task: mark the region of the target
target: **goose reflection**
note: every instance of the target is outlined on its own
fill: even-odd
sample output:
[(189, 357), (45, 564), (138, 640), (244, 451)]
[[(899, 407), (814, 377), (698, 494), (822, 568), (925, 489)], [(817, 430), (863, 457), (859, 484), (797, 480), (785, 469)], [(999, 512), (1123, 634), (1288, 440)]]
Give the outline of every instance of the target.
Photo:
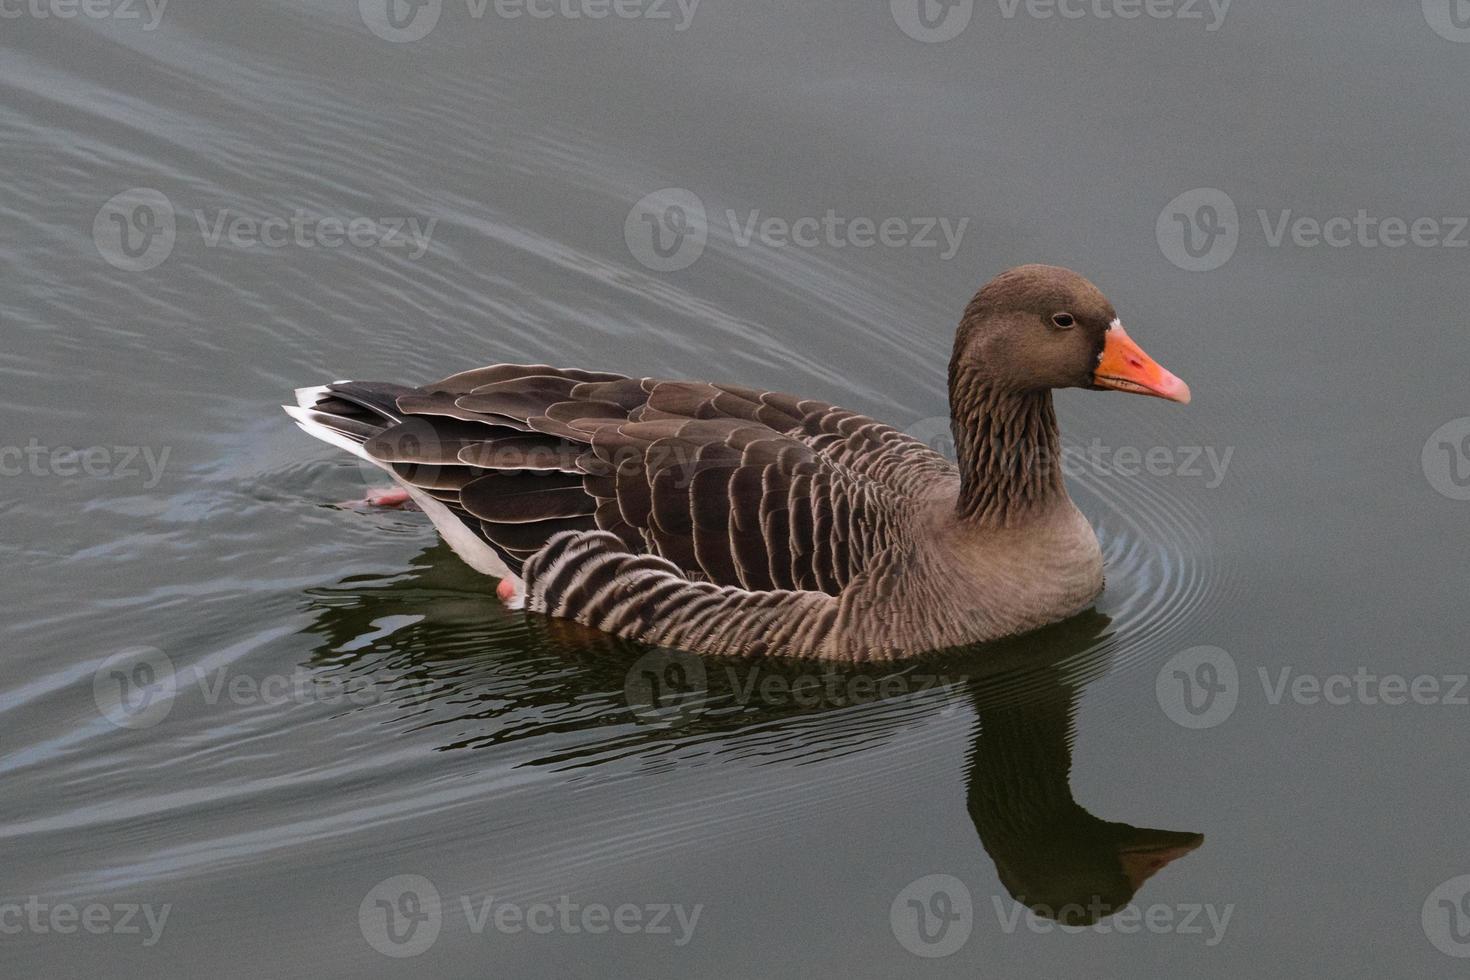
[[(315, 670), (342, 670), (380, 685), (382, 671), (395, 672), (389, 695), (362, 710), (398, 710), (402, 731), (442, 730), (441, 750), (514, 750), (517, 765), (568, 768), (595, 767), (616, 758), (668, 759), (696, 744), (701, 765), (735, 753), (756, 764), (786, 764), (863, 750), (958, 705), (972, 707), (975, 719), (964, 773), (968, 814), (1009, 895), (1038, 915), (1070, 925), (1088, 925), (1124, 909), (1148, 879), (1204, 842), (1200, 834), (1140, 827), (1097, 818), (1074, 799), (1070, 785), (1077, 704), (1085, 684), (1106, 672), (1114, 645), (1107, 617), (1093, 612), (1021, 638), (885, 668), (774, 661), (736, 661), (641, 647), (564, 621), (505, 613), (471, 573), (461, 575), (441, 544), (423, 553), (414, 571), (388, 579), (354, 579), (310, 594)], [(757, 749), (728, 736), (756, 725), (768, 735)], [(776, 721), (817, 719), (823, 724), (771, 725)]]
[(967, 688), (976, 712), (976, 731), (967, 766), (967, 804), (972, 821), (1009, 894), (1039, 915), (1070, 925), (1087, 925), (1125, 909), (1143, 884), (1170, 863), (1198, 848), (1204, 842), (1201, 834), (1145, 828), (1098, 818), (1075, 801), (1070, 784), (1076, 707), (1084, 680), (1104, 665), (1088, 654), (1106, 630), (1106, 616), (1087, 614), (1012, 644), (1011, 657), (1039, 659), (1043, 663), (1021, 685), (998, 684), (995, 677), (972, 676)]

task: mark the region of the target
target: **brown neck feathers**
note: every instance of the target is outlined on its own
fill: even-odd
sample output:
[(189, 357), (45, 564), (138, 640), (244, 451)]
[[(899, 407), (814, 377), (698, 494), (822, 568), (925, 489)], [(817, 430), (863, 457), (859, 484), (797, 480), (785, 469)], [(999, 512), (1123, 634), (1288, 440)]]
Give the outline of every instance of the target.
[(952, 425), (962, 482), (957, 509), (960, 518), (991, 526), (1017, 526), (1064, 492), (1060, 441), (1050, 390), (1009, 392), (962, 371), (951, 378), (950, 391)]

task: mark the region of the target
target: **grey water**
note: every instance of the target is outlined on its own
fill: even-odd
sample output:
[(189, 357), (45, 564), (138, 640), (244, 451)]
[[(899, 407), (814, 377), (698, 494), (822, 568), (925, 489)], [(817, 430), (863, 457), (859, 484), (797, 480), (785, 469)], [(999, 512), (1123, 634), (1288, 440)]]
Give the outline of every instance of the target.
[[(1470, 947), (1466, 548), (1470, 540), (1469, 13), (1462, 2), (1298, 4), (1100, 0), (863, 3), (659, 0), (0, 0), (0, 544), (5, 604), (0, 665), (0, 974), (48, 977), (650, 977), (1462, 976)], [(830, 400), (943, 443), (948, 345), (964, 302), (993, 273), (1028, 260), (1073, 266), (1103, 286), (1141, 346), (1194, 387), (1192, 405), (1071, 391), (1058, 396), (1073, 496), (1100, 531), (1109, 588), (1085, 616), (1010, 642), (882, 670), (700, 660), (504, 610), (417, 513), (347, 506), (382, 480), (294, 427), (278, 407), (294, 388), (347, 377), (418, 383), (501, 360), (741, 382)]]

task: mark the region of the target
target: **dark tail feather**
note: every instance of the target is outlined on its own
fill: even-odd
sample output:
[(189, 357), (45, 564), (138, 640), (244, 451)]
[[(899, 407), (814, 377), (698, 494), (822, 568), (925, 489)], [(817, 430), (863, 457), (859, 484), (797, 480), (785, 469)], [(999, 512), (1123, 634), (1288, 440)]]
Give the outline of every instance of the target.
[(397, 407), (398, 395), (410, 393), (413, 389), (388, 383), (343, 381), (324, 386), (296, 389), (297, 406), (282, 406), (305, 431), (326, 441), (351, 449), (364, 443), (389, 427), (402, 421), (403, 417)]
[(414, 393), (415, 389), (406, 386), (383, 382), (367, 382), (345, 381), (326, 386), (332, 396), (373, 414), (391, 423), (403, 422), (403, 414), (398, 410), (397, 401), (400, 396)]

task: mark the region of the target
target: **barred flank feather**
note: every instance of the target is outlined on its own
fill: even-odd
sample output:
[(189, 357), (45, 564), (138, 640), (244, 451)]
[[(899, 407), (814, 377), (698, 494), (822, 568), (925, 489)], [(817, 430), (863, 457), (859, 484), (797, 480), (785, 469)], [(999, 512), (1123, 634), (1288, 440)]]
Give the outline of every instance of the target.
[(625, 638), (715, 653), (738, 653), (746, 655), (820, 656), (838, 613), (837, 599), (826, 594), (785, 591), (759, 592), (689, 580), (677, 566), (661, 558), (628, 554), (619, 537), (603, 532), (563, 532), (525, 565), (528, 609), (576, 621)]

